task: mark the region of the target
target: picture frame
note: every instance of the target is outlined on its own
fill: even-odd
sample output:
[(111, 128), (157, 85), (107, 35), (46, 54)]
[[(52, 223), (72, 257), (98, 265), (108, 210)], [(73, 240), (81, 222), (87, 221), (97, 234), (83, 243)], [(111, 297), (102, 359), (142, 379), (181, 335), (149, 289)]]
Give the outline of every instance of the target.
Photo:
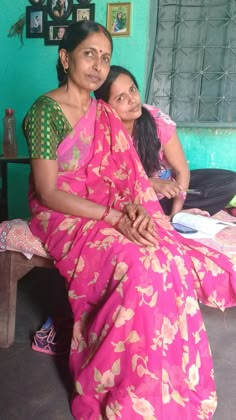
[(78, 4), (80, 5), (73, 6), (73, 21), (75, 22), (83, 20), (90, 20), (94, 21), (95, 15), (95, 4), (91, 3), (93, 4), (82, 5)]
[[(51, 18), (51, 19), (55, 21), (62, 22), (66, 21), (72, 12), (73, 0), (47, 0), (47, 12)], [(63, 4), (60, 3), (62, 2)]]
[(27, 6), (26, 9), (26, 37), (29, 38), (42, 38), (44, 37), (44, 33), (46, 21), (46, 13), (47, 11), (45, 6)]
[(131, 3), (125, 2), (121, 2), (123, 3), (108, 3), (107, 6), (107, 22), (106, 26), (107, 30), (111, 33), (112, 36), (129, 36), (130, 34), (131, 20)]
[(30, 5), (36, 6), (40, 6), (44, 4), (45, 2), (45, 0), (30, 0), (28, 1), (32, 4)]
[(57, 24), (53, 21), (48, 21), (46, 25), (45, 32), (44, 41), (45, 45), (59, 45), (62, 38), (64, 34), (65, 30), (65, 29), (73, 22), (68, 20), (60, 24), (59, 21)]

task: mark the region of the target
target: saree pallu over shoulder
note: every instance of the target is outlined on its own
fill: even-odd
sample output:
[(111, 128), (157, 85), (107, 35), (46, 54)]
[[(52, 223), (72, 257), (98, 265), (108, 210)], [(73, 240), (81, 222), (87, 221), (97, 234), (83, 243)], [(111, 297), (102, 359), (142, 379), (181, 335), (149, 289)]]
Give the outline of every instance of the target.
[[(232, 262), (215, 251), (196, 242), (181, 237), (166, 220), (132, 143), (124, 131), (118, 116), (101, 101), (91, 103), (87, 127), (85, 116), (58, 149), (58, 188), (106, 206), (110, 205), (119, 210), (128, 202), (141, 203), (154, 218), (158, 234), (157, 247), (141, 247), (133, 243), (105, 222), (61, 214), (42, 207), (33, 196), (30, 204), (34, 215), (30, 224), (31, 229), (43, 242), (55, 261), (57, 267), (68, 283), (68, 295), (74, 317), (74, 327), (70, 359), (70, 366), (74, 378), (76, 393), (72, 403), (72, 413), (76, 419), (91, 420), (111, 419), (180, 420), (211, 419), (216, 408), (216, 395), (211, 354), (205, 329), (198, 303), (198, 299), (208, 305), (222, 309), (236, 304), (236, 275)], [(78, 152), (82, 141), (90, 145), (81, 161)]]

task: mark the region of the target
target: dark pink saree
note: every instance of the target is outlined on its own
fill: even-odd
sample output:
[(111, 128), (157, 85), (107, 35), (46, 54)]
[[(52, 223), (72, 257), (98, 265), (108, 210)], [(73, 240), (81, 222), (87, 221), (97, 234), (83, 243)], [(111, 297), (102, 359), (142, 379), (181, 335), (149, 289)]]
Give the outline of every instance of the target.
[(74, 129), (63, 141), (58, 150), (58, 163), (59, 167), (58, 188), (107, 206), (112, 205), (119, 210), (129, 201), (141, 203), (155, 219), (159, 239), (157, 247), (145, 248), (132, 243), (104, 221), (100, 221), (65, 215), (41, 207), (32, 194), (30, 203), (33, 216), (30, 225), (32, 232), (40, 238), (56, 262), (56, 266), (67, 281), (69, 299), (74, 317), (74, 331), (71, 345), (70, 364), (76, 391), (72, 404), (72, 413), (77, 420), (119, 419), (128, 420), (182, 420), (211, 419), (216, 408), (216, 396), (212, 360), (207, 337), (197, 299), (208, 305), (222, 309), (236, 304), (236, 276), (232, 261), (215, 251), (178, 235), (164, 218), (156, 196), (146, 176), (130, 140), (124, 132), (119, 118), (102, 102), (92, 101), (91, 108)]

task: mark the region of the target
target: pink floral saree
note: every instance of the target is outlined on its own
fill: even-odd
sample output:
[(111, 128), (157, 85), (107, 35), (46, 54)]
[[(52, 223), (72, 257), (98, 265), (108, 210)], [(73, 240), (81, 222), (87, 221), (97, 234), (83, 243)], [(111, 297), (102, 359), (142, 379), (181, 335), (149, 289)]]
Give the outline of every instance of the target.
[(185, 239), (178, 234), (165, 219), (155, 194), (146, 176), (132, 143), (123, 130), (120, 120), (106, 104), (92, 101), (90, 110), (58, 147), (58, 188), (107, 206), (111, 205), (119, 210), (128, 202), (141, 203), (155, 219), (158, 235), (158, 247), (141, 247), (131, 242), (104, 221), (100, 221), (66, 215), (42, 207), (31, 193), (30, 204), (33, 216), (30, 225), (32, 232), (40, 238), (55, 261), (55, 265), (67, 281), (69, 299), (74, 317), (73, 339), (71, 344), (70, 365), (76, 392), (71, 404), (73, 416), (78, 420), (118, 419), (173, 420), (211, 419), (216, 408), (216, 397), (212, 359), (206, 332), (197, 300), (211, 306), (222, 309), (236, 304), (236, 274), (233, 268), (233, 262), (217, 252), (194, 241)]

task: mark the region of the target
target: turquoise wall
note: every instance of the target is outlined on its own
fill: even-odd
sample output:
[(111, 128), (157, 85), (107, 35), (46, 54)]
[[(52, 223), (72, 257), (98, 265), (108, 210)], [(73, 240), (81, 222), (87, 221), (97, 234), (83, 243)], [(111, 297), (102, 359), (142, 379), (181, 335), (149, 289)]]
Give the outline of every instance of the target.
[[(33, 101), (41, 94), (55, 87), (57, 83), (55, 67), (57, 58), (57, 46), (44, 46), (44, 39), (26, 39), (24, 30), (24, 43), (22, 47), (18, 38), (7, 38), (8, 30), (24, 11), (26, 6), (31, 6), (27, 0), (19, 0), (12, 2), (8, 0), (1, 0), (3, 13), (0, 18), (0, 52), (1, 56), (0, 77), (0, 115), (4, 116), (4, 109), (8, 107), (14, 108), (17, 120), (17, 135), (19, 154), (23, 155), (27, 154), (27, 149), (21, 128), (23, 118)], [(144, 97), (145, 85), (147, 78), (147, 64), (150, 59), (149, 40), (153, 35), (151, 24), (154, 0), (132, 0), (131, 33), (130, 37), (114, 37), (114, 51), (112, 63), (126, 66), (134, 73), (139, 83), (142, 97)], [(178, 133), (191, 168), (204, 167), (218, 167), (236, 170), (236, 130), (226, 130), (199, 129), (189, 128), (179, 128)], [(24, 217), (28, 216), (27, 196), (28, 178), (29, 169), (27, 165), (9, 165), (9, 218)], [(103, 0), (93, 0), (95, 7), (95, 19), (105, 25), (107, 1)], [(117, 1), (109, 0), (109, 4)], [(78, 4), (76, 0), (74, 0), (74, 4)]]
[[(1, 62), (0, 71), (0, 114), (3, 118), (5, 108), (10, 107), (14, 108), (17, 121), (17, 131), (18, 149), (20, 155), (27, 154), (27, 149), (21, 128), (21, 124), (25, 114), (34, 100), (41, 94), (57, 86), (57, 81), (55, 68), (57, 57), (57, 46), (44, 46), (44, 39), (26, 39), (24, 30), (24, 43), (22, 47), (18, 38), (7, 38), (8, 31), (11, 26), (25, 10), (26, 6), (30, 6), (29, 1), (23, 0), (12, 1), (6, 0), (1, 0), (1, 7), (4, 12), (1, 16), (0, 49)], [(147, 0), (139, 0), (132, 3), (131, 26), (131, 35), (127, 37), (114, 37), (114, 51), (112, 63), (127, 66), (134, 72), (140, 85), (142, 94), (144, 88), (145, 68), (145, 60), (147, 24), (149, 8)], [(9, 218), (24, 217), (28, 215), (27, 196), (28, 177), (29, 169), (27, 165), (9, 164)], [(95, 7), (95, 20), (106, 26), (106, 18), (107, 0), (93, 0)], [(74, 4), (78, 5), (78, 1), (74, 0)], [(109, 0), (109, 4), (115, 1)], [(2, 152), (0, 145), (0, 153)]]
[(232, 128), (227, 129), (223, 128), (178, 128), (177, 131), (186, 155), (190, 169), (207, 168), (218, 168), (236, 171), (236, 129)]

